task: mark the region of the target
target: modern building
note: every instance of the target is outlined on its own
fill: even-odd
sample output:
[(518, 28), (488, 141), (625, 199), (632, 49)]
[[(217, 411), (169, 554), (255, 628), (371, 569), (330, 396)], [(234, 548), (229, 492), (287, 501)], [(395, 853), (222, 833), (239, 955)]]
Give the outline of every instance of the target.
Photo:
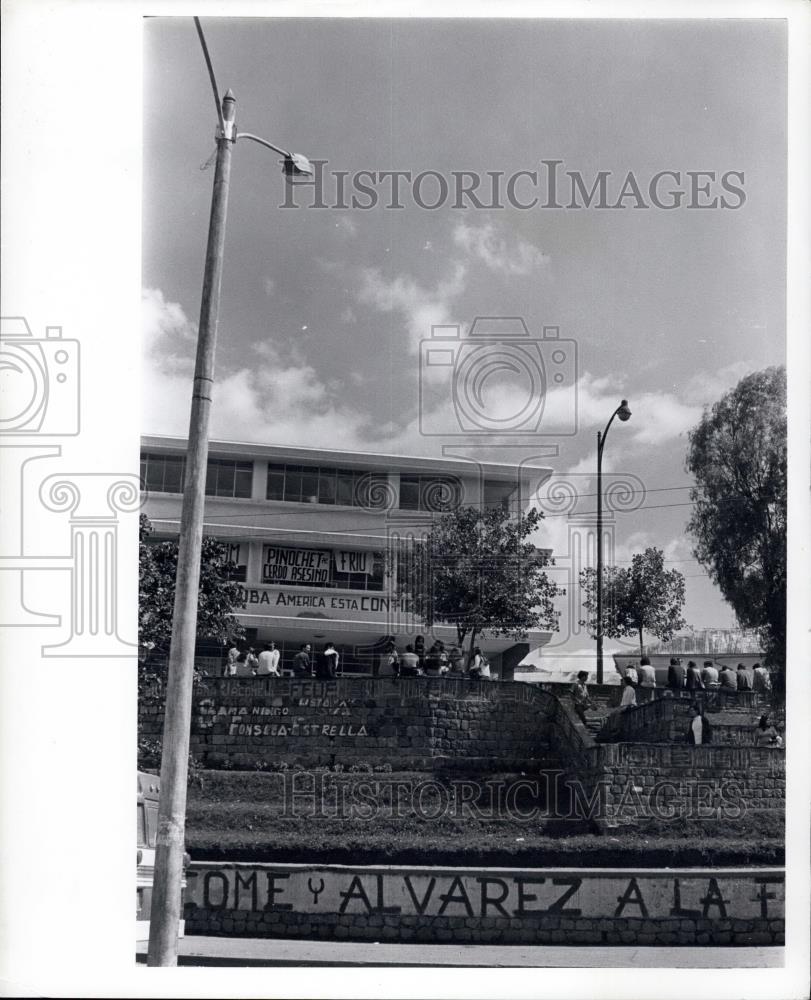
[[(531, 481), (548, 475), (548, 469), (521, 470), (513, 466), (457, 459), (432, 459), (212, 441), (209, 452), (204, 532), (229, 546), (237, 580), (242, 584), (243, 605), (238, 614), (252, 646), (273, 640), (282, 653), (282, 666), (289, 664), (302, 643), (311, 642), (315, 651), (331, 640), (338, 648), (344, 672), (373, 673), (391, 636), (401, 650), (421, 632), (429, 645), (437, 637), (449, 645), (457, 640), (454, 626), (436, 626), (431, 634), (402, 607), (395, 584), (407, 557), (436, 516), (457, 506), (498, 505), (517, 514), (532, 489)], [(145, 488), (144, 511), (152, 523), (156, 540), (178, 536), (186, 445), (185, 438), (143, 437), (140, 474)], [(526, 655), (549, 641), (550, 631), (531, 631), (524, 641), (484, 634), (479, 642), (495, 673), (507, 678)], [(206, 650), (215, 660), (219, 651)]]

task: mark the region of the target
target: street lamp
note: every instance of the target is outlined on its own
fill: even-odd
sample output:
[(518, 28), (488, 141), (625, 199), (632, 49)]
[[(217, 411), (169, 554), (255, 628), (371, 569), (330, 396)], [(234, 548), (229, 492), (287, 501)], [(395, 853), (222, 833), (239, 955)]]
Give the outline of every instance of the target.
[(597, 655), (597, 684), (603, 684), (603, 640), (602, 595), (603, 548), (602, 519), (602, 457), (606, 438), (613, 419), (617, 417), (624, 422), (632, 416), (627, 402), (624, 398), (612, 414), (602, 434), (598, 430), (597, 435), (598, 446), (597, 451), (597, 603), (596, 614), (597, 618), (596, 629)]
[(278, 152), (284, 157), (283, 170), (287, 176), (313, 171), (306, 157), (287, 152), (250, 133), (236, 133), (235, 124), (236, 99), (229, 89), (220, 102), (212, 68), (199, 20), (195, 19), (215, 97), (218, 119), (216, 162), (204, 273), (180, 529), (172, 634), (165, 703), (158, 825), (147, 965), (154, 966), (174, 966), (177, 962), (177, 938), (181, 909), (181, 884), (183, 871), (188, 755), (189, 751), (198, 596), (211, 404), (232, 148), (238, 138), (249, 138)]

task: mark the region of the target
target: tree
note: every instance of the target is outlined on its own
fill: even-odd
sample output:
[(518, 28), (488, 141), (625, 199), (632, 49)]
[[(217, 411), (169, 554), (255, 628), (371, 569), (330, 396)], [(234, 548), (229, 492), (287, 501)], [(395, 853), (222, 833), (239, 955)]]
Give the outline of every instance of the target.
[[(641, 656), (644, 650), (643, 632), (647, 632), (666, 642), (686, 624), (681, 614), (685, 599), (684, 576), (676, 570), (664, 570), (664, 551), (650, 546), (643, 553), (634, 555), (629, 568), (608, 567), (603, 570), (603, 635), (616, 639), (632, 635), (638, 635)], [(588, 568), (580, 573), (580, 584), (585, 594), (583, 605), (588, 614), (588, 619), (579, 623), (588, 627), (592, 635), (596, 635), (596, 597), (597, 575), (595, 568)]]
[(463, 507), (437, 518), (425, 539), (402, 551), (399, 564), (398, 590), (410, 609), (430, 628), (439, 623), (455, 625), (460, 647), (468, 636), (470, 654), (482, 632), (522, 639), (531, 628), (557, 628), (557, 614), (552, 601), (561, 591), (547, 576), (543, 568), (549, 564), (548, 556), (527, 540), (540, 524), (543, 514), (535, 509), (519, 518), (502, 509), (484, 509)]
[(705, 413), (697, 426), (690, 432), (686, 467), (697, 482), (690, 495), (695, 507), (687, 526), (696, 541), (694, 554), (718, 586), (743, 627), (759, 629), (769, 664), (785, 666), (786, 616), (787, 431), (786, 426), (786, 373), (783, 367), (773, 367), (745, 376), (734, 389), (728, 392)]
[[(171, 641), (178, 548), (177, 541), (148, 542), (153, 529), (149, 519), (141, 514), (139, 530), (139, 642), (141, 646), (162, 653), (168, 653)], [(198, 636), (223, 643), (230, 637), (242, 636), (244, 630), (234, 615), (234, 610), (240, 606), (240, 585), (232, 577), (234, 565), (228, 558), (227, 548), (213, 538), (205, 537), (202, 546), (197, 629)]]

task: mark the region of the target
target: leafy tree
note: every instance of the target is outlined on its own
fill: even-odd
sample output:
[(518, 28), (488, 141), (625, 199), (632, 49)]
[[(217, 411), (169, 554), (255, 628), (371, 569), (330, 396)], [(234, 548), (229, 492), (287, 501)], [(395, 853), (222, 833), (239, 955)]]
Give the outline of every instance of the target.
[[(141, 646), (160, 654), (168, 653), (171, 639), (178, 551), (178, 544), (174, 540), (155, 543), (148, 542), (153, 529), (149, 520), (143, 513), (140, 519), (139, 542), (139, 641)], [(234, 610), (240, 606), (240, 585), (232, 579), (233, 563), (229, 561), (227, 548), (213, 538), (205, 537), (202, 545), (197, 628), (198, 637), (215, 640), (223, 644), (228, 638), (241, 636), (244, 630), (234, 615)]]
[(786, 373), (783, 367), (773, 367), (746, 376), (704, 414), (699, 424), (690, 432), (686, 467), (694, 476), (697, 484), (690, 494), (695, 507), (687, 527), (697, 542), (693, 553), (715, 581), (743, 627), (759, 629), (769, 663), (785, 666), (786, 614), (787, 431), (786, 426)]
[(533, 509), (519, 519), (502, 509), (479, 509), (466, 506), (437, 518), (425, 538), (400, 553), (398, 588), (410, 610), (418, 616), (429, 629), (438, 623), (455, 625), (460, 647), (468, 637), (470, 654), (482, 632), (522, 639), (531, 628), (556, 629), (558, 613), (553, 606), (553, 598), (562, 592), (543, 572), (550, 560), (527, 539), (540, 525), (543, 514)]
[[(647, 632), (666, 642), (686, 624), (681, 614), (685, 599), (684, 576), (676, 570), (664, 570), (664, 551), (651, 546), (642, 553), (633, 555), (630, 568), (603, 567), (603, 635), (616, 639), (632, 635), (638, 635), (641, 656), (643, 649), (643, 632)], [(596, 596), (597, 576), (596, 569), (588, 568), (580, 573), (580, 584), (585, 594), (583, 604), (589, 619), (580, 622), (596, 635)]]

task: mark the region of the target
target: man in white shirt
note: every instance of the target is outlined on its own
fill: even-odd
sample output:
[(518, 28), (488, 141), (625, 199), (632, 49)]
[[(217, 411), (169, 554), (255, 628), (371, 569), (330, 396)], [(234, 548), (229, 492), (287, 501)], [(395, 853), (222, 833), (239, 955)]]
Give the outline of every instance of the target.
[(280, 676), (278, 668), (280, 657), (280, 652), (275, 648), (275, 643), (271, 641), (265, 644), (264, 648), (258, 657), (259, 663), (257, 670), (257, 675), (267, 675)]

